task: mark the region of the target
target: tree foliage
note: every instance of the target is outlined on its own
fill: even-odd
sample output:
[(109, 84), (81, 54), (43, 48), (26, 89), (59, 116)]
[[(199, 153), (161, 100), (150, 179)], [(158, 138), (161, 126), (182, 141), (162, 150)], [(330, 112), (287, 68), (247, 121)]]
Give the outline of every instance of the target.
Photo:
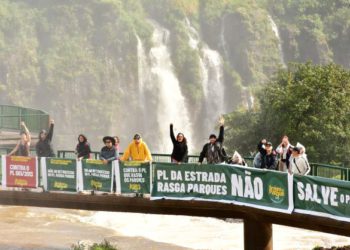
[(324, 66), (307, 64), (290, 64), (287, 70), (280, 70), (276, 76), (259, 94), (259, 110), (236, 112), (228, 115), (229, 125), (228, 136), (230, 137), (228, 141), (230, 146), (246, 153), (254, 150), (258, 141), (263, 138), (270, 140), (277, 146), (282, 136), (287, 134), (293, 144), (300, 142), (306, 146), (308, 156), (313, 161), (329, 163), (349, 163), (350, 139), (350, 72), (335, 64), (329, 64)]

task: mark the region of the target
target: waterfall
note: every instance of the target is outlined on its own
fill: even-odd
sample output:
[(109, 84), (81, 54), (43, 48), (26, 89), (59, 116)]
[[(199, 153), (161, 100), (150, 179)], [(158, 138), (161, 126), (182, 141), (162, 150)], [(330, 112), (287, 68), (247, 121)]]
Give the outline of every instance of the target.
[(220, 115), (227, 112), (225, 105), (224, 99), (225, 93), (225, 89), (223, 75), (223, 62), (222, 58), (218, 52), (209, 48), (207, 44), (201, 42), (202, 46), (199, 48), (200, 37), (198, 33), (195, 28), (191, 26), (190, 22), (186, 17), (185, 21), (189, 38), (189, 44), (193, 49), (198, 51), (199, 57), (199, 64), (201, 72), (201, 78), (204, 96), (205, 100), (204, 125), (205, 132), (208, 133), (211, 131), (216, 124), (216, 121)]
[(243, 101), (243, 104), (247, 110), (251, 110), (254, 106), (255, 99), (251, 91), (248, 87), (243, 87), (241, 97)]
[(222, 44), (220, 44), (224, 53), (224, 55), (227, 61), (229, 59), (229, 55), (227, 49), (225, 38), (225, 18), (226, 16), (224, 15), (221, 20), (221, 24), (220, 37), (220, 43)]
[(204, 77), (203, 86), (207, 109), (207, 114), (208, 118), (212, 118), (216, 119), (219, 115), (226, 112), (225, 108), (224, 99), (225, 91), (223, 79), (223, 64), (222, 59), (220, 55), (217, 51), (211, 49), (205, 44), (202, 49), (203, 57), (204, 64), (206, 72), (203, 72), (203, 74), (207, 75), (206, 80)]
[(271, 16), (269, 14), (268, 17), (272, 30), (274, 33), (278, 41), (278, 48), (281, 60), (282, 65), (285, 67), (286, 67), (286, 63), (285, 63), (283, 51), (282, 46), (282, 40), (281, 40), (278, 28), (275, 22)]
[[(158, 105), (157, 114), (157, 118), (160, 129), (160, 133), (158, 136), (160, 139), (160, 143), (158, 148), (159, 152), (171, 152), (172, 146), (169, 136), (169, 124), (174, 122), (174, 127), (179, 129), (184, 133), (187, 138), (191, 138), (192, 131), (191, 130), (191, 125), (188, 111), (185, 103), (185, 99), (181, 92), (180, 84), (174, 72), (174, 68), (171, 61), (169, 47), (168, 48), (169, 31), (151, 20), (154, 30), (152, 37), (153, 46), (150, 51), (151, 73), (151, 79), (152, 84), (158, 84), (153, 90), (156, 94)], [(188, 148), (191, 150), (191, 143)]]
[(147, 77), (149, 76), (149, 70), (145, 50), (141, 40), (137, 34), (136, 33), (137, 44), (137, 48), (138, 68), (138, 80), (139, 88), (140, 104), (143, 105), (145, 104), (146, 98), (145, 88), (148, 81)]

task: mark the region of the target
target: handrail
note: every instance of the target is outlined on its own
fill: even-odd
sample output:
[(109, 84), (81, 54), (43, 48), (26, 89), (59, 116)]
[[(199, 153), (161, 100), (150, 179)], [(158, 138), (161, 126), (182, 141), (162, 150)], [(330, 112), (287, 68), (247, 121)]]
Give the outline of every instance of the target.
[[(315, 163), (310, 163), (311, 170), (310, 175), (329, 178), (343, 180), (350, 181), (350, 168), (340, 166), (336, 166), (327, 164)], [(171, 162), (171, 158), (169, 154), (159, 154), (155, 153), (151, 155), (155, 161), (162, 162)], [(70, 150), (58, 150), (57, 156), (61, 158), (75, 158), (76, 156), (74, 151)], [(188, 155), (188, 163), (193, 163), (198, 162), (199, 156), (195, 155)], [(94, 159), (98, 159), (100, 152), (94, 151), (92, 155)], [(249, 156), (244, 158), (246, 162), (252, 162), (254, 158)], [(124, 154), (121, 151), (120, 155)], [(252, 163), (247, 165), (252, 166)]]

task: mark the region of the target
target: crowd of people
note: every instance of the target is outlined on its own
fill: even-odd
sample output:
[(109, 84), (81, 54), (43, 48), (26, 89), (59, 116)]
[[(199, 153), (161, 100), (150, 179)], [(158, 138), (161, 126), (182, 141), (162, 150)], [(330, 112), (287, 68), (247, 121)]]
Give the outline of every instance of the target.
[[(282, 141), (274, 151), (272, 143), (264, 139), (259, 142), (257, 148), (257, 153), (254, 158), (253, 167), (261, 169), (265, 169), (276, 170), (293, 174), (306, 175), (310, 172), (310, 167), (307, 159), (305, 147), (298, 142), (294, 147), (289, 141), (288, 136), (283, 136)], [(135, 134), (132, 141), (124, 151), (123, 155), (119, 158), (120, 146), (120, 142), (118, 136), (107, 136), (103, 137), (103, 141), (104, 145), (100, 152), (100, 158), (105, 165), (115, 160), (126, 161), (152, 161), (152, 155), (147, 145), (142, 139), (141, 134)], [(232, 156), (228, 156), (225, 151), (223, 146), (224, 138), (224, 117), (219, 118), (219, 135), (211, 134), (208, 141), (204, 146), (199, 156), (198, 165), (202, 164), (205, 158), (208, 164), (221, 164), (225, 163), (245, 166), (247, 165), (243, 158), (236, 150)], [(173, 149), (171, 155), (171, 162), (179, 164), (188, 162), (188, 152), (187, 139), (183, 133), (178, 133), (175, 138), (173, 124), (170, 124), (170, 138), (173, 145)], [(51, 143), (54, 130), (54, 121), (51, 120), (48, 132), (44, 130), (40, 131), (36, 148), (37, 157), (54, 157), (55, 155)], [(29, 156), (31, 140), (31, 135), (24, 122), (21, 122), (21, 138), (15, 147), (8, 155)], [(76, 146), (75, 151), (78, 160), (87, 159), (91, 158), (91, 148), (86, 136), (81, 133), (78, 137), (78, 142)]]
[(288, 136), (284, 135), (281, 142), (274, 151), (272, 143), (263, 138), (258, 145), (258, 153), (254, 156), (253, 166), (257, 168), (276, 170), (284, 172), (288, 171), (289, 173), (293, 173), (301, 175), (307, 175), (310, 171), (310, 166), (307, 157), (305, 148), (302, 144), (298, 143), (294, 146), (290, 144)]

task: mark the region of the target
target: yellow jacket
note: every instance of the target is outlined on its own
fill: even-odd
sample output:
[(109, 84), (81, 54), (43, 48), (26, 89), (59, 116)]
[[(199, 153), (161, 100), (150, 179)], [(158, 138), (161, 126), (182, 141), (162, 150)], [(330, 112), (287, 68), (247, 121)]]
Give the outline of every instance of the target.
[(128, 146), (123, 155), (120, 159), (122, 161), (129, 161), (127, 160), (136, 161), (152, 161), (152, 157), (150, 151), (145, 143), (141, 139), (139, 144), (136, 144), (135, 141), (131, 142)]

